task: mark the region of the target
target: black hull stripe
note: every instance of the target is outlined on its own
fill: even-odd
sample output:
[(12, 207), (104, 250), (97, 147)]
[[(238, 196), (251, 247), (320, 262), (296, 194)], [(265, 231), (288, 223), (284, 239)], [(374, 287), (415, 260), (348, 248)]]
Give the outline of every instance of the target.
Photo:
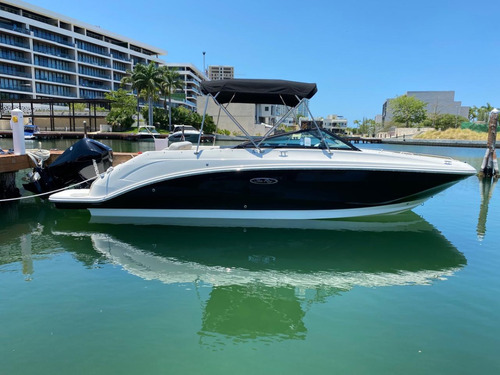
[(425, 199), (443, 190), (467, 176), (452, 174), (443, 174), (420, 172), (345, 170), (326, 171), (322, 170), (254, 170), (237, 172), (225, 172), (190, 176), (157, 182), (125, 193), (103, 202), (82, 204), (76, 203), (55, 203), (59, 208), (169, 209), (238, 210), (329, 210), (371, 207), (408, 202)]

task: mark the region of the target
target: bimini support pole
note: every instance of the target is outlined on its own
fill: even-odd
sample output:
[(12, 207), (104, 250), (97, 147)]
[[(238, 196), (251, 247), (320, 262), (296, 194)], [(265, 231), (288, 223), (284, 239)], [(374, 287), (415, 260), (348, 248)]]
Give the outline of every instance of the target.
[[(299, 100), (298, 97), (299, 102), (296, 106), (292, 107), (290, 107), (286, 113), (278, 120), (272, 128), (268, 130), (261, 140), (258, 145), (260, 148), (260, 144), (271, 135), (278, 126), (287, 118), (289, 114), (293, 111), (301, 104), (303, 100)], [(286, 106), (286, 105), (283, 100), (283, 105)]]
[(496, 144), (496, 133), (498, 120), (499, 110), (495, 108), (490, 112), (489, 121), (487, 148), (481, 167), (479, 174), (482, 177), (493, 177), (497, 178), (499, 175), (499, 171), (495, 148)]
[(310, 115), (313, 122), (321, 137), (322, 141), (326, 147), (329, 154), (332, 154), (332, 152), (327, 141), (325, 139), (322, 132), (321, 131), (319, 126), (315, 120), (311, 112), (307, 103), (306, 101), (305, 103), (304, 103), (309, 114)]
[[(209, 95), (206, 98), (206, 100), (203, 114), (202, 121), (200, 129), (200, 134), (198, 138), (197, 147), (195, 153), (196, 154), (198, 154), (201, 140), (203, 132), (203, 129), (205, 121), (209, 98), (213, 96)], [(216, 97), (218, 95), (217, 93)], [(214, 99), (215, 101), (215, 96)]]
[(234, 117), (224, 106), (219, 103), (216, 99), (217, 94), (213, 99), (214, 99), (215, 103), (219, 106), (230, 119), (246, 136), (254, 146), (256, 148), (260, 151), (260, 149), (255, 142), (252, 137), (245, 129)]

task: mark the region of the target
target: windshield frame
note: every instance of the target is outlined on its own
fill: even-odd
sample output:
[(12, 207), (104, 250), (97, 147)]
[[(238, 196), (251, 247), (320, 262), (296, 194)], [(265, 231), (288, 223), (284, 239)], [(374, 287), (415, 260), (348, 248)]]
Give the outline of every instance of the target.
[[(254, 139), (254, 142), (259, 143), (259, 148), (266, 149), (281, 149), (285, 148), (290, 149), (341, 150), (356, 151), (361, 151), (356, 147), (354, 146), (348, 141), (323, 128), (318, 129), (314, 128), (309, 128), (296, 131), (280, 133), (266, 138), (260, 137)], [(247, 141), (233, 147), (234, 149), (247, 148), (256, 148), (255, 144), (251, 141)], [(317, 133), (321, 130), (323, 138), (328, 142), (328, 147), (322, 142), (322, 138), (320, 134)], [(305, 141), (308, 137), (311, 141)], [(316, 142), (311, 142), (313, 138)]]

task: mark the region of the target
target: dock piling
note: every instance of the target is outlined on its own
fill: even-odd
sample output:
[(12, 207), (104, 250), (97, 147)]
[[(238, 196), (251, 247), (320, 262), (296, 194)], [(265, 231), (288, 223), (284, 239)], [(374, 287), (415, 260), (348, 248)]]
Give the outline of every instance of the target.
[(495, 148), (496, 146), (496, 135), (498, 119), (499, 110), (495, 108), (490, 112), (488, 134), (487, 149), (482, 163), (480, 172), (480, 176), (485, 177), (493, 177), (497, 178), (499, 174), (499, 171)]
[(24, 129), (24, 118), (23, 113), (24, 112), (17, 108), (11, 111), (11, 116), (10, 125), (12, 129), (13, 142), (14, 154), (17, 155), (22, 155), (26, 154), (25, 148)]

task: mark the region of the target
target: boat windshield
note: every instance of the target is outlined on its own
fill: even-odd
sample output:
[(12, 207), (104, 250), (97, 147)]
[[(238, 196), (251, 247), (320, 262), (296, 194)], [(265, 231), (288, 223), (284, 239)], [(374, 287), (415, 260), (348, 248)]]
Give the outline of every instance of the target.
[[(322, 137), (319, 130), (315, 129), (307, 129), (303, 130), (275, 135), (265, 139), (261, 143), (261, 139), (254, 140), (256, 144), (260, 144), (260, 148), (304, 148), (323, 149), (358, 150), (356, 147), (325, 129), (321, 129)], [(235, 147), (236, 148), (252, 148), (256, 146), (251, 142), (246, 142)], [(324, 144), (323, 139), (328, 143), (328, 147)]]

